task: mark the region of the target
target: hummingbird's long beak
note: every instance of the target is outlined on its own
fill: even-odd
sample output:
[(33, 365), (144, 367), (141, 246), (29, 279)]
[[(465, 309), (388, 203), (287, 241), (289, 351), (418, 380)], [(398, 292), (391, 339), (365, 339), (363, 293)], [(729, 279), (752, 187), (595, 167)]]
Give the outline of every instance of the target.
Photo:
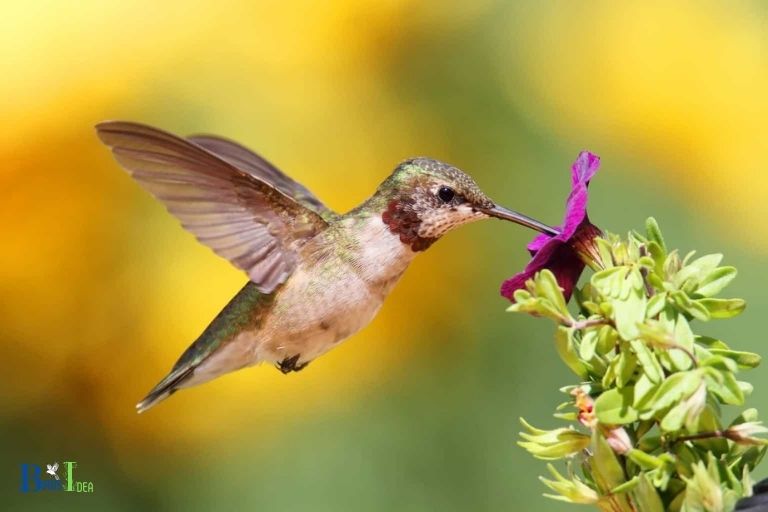
[(488, 215), (497, 218), (514, 222), (551, 236), (555, 236), (559, 234), (557, 230), (549, 226), (529, 217), (509, 209), (502, 207), (498, 205), (494, 205), (493, 207), (480, 210)]

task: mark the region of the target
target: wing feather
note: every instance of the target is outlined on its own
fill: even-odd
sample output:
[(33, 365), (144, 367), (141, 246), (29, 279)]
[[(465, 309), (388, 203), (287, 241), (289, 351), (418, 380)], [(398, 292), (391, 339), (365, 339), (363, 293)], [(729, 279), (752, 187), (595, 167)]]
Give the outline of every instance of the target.
[[(191, 232), (203, 243), (244, 271), (263, 293), (270, 293), (290, 275), (296, 265), (296, 252), (301, 245), (327, 227), (327, 223), (316, 209), (300, 203), (301, 194), (311, 194), (260, 157), (258, 171), (254, 154), (227, 140), (228, 156), (218, 155), (199, 144), (144, 125), (126, 122), (106, 122), (97, 125), (97, 132), (101, 140), (110, 147), (117, 161), (146, 189), (165, 204), (169, 211), (181, 221), (183, 227)], [(247, 154), (241, 155), (232, 148), (239, 148)], [(323, 204), (315, 199), (315, 206)]]
[(307, 189), (302, 185), (289, 177), (268, 161), (258, 154), (231, 140), (217, 136), (207, 135), (195, 135), (187, 139), (215, 154), (239, 169), (269, 183), (282, 192), (291, 197), (304, 206), (314, 211), (324, 218), (335, 214), (328, 208)]

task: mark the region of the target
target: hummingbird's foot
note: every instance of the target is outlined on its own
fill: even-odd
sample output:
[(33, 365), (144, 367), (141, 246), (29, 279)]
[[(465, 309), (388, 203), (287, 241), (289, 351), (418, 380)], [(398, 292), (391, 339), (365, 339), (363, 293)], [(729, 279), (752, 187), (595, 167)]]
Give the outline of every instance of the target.
[(302, 364), (297, 364), (300, 357), (300, 353), (296, 355), (291, 357), (287, 357), (275, 366), (284, 374), (300, 371), (306, 367), (310, 362), (306, 362)]

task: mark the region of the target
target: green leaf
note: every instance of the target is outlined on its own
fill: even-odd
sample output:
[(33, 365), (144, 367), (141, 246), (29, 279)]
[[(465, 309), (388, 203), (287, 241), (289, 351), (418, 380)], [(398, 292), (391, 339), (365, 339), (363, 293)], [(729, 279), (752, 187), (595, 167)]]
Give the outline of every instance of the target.
[(664, 263), (667, 256), (666, 249), (662, 248), (659, 244), (653, 241), (649, 241), (646, 245), (648, 252), (650, 256), (655, 262), (653, 275), (661, 277), (663, 275)]
[(592, 436), (592, 450), (593, 454), (592, 463), (592, 476), (600, 492), (606, 494), (626, 481), (624, 471), (613, 450), (599, 431), (595, 430)]
[(743, 423), (751, 423), (757, 421), (757, 410), (753, 407), (748, 408), (750, 409), (746, 409), (733, 420), (729, 426), (740, 425)]
[[(677, 475), (675, 472), (674, 460), (675, 460), (673, 456), (665, 453), (660, 456), (667, 461), (667, 464), (662, 468), (646, 474), (651, 480), (654, 486), (662, 491), (668, 491), (670, 495), (674, 495), (677, 490), (684, 487), (681, 480), (672, 477)], [(672, 506), (669, 510), (675, 510)]]
[(525, 427), (528, 432), (532, 434), (541, 435), (548, 434), (546, 433), (552, 432), (547, 430), (537, 428), (527, 422), (524, 418), (520, 417), (519, 421), (523, 427)]
[(633, 407), (634, 389), (631, 385), (621, 389), (611, 389), (603, 393), (595, 400), (594, 411), (599, 422), (608, 425), (621, 425), (631, 423), (638, 419), (637, 411)]
[(516, 443), (534, 456), (534, 457), (547, 460), (556, 459), (572, 456), (588, 447), (591, 441), (590, 436), (577, 431), (572, 428), (560, 428), (552, 430), (544, 430), (535, 428), (520, 417), (520, 422), (528, 432), (520, 432), (520, 437), (524, 440)]
[(701, 336), (697, 335), (695, 338), (695, 342), (709, 349), (724, 349), (726, 350), (730, 348), (722, 341), (714, 338), (705, 336)]
[(697, 259), (694, 261), (686, 264), (687, 259), (693, 254), (689, 253), (683, 263), (685, 266), (673, 277), (673, 283), (678, 289), (682, 289), (686, 284), (686, 282), (690, 280), (696, 283), (700, 282), (716, 268), (722, 260), (723, 254), (709, 254)]
[(542, 482), (550, 489), (559, 495), (551, 495), (545, 494), (545, 496), (556, 500), (584, 504), (595, 504), (598, 500), (598, 496), (594, 489), (582, 482), (578, 477), (574, 476), (570, 479), (564, 478), (551, 464), (547, 464), (548, 469), (555, 479), (550, 480), (543, 477), (539, 477)]
[(603, 238), (598, 236), (595, 240), (600, 258), (605, 268), (612, 268), (614, 264), (612, 252), (611, 243)]
[(630, 480), (612, 489), (609, 494), (613, 495), (625, 493), (630, 491), (634, 489), (637, 485), (639, 481), (639, 477), (635, 477)]
[(655, 270), (655, 260), (651, 256), (645, 255), (640, 257), (637, 261), (639, 266), (646, 270), (651, 272)]
[(742, 405), (744, 402), (744, 394), (735, 377), (731, 372), (725, 371), (720, 371), (711, 367), (704, 367), (703, 370), (707, 370), (706, 375), (707, 388), (720, 399), (723, 403), (733, 405)]
[(606, 297), (615, 298), (619, 298), (622, 289), (622, 285), (627, 275), (631, 268), (627, 266), (618, 266), (609, 268), (596, 272), (592, 277), (590, 281), (593, 288)]
[(670, 359), (677, 370), (687, 370), (692, 366), (693, 362), (690, 356), (694, 351), (694, 336), (689, 324), (684, 316), (678, 315), (674, 330), (674, 341), (677, 347), (672, 347), (669, 352)]
[(698, 344), (694, 343), (694, 356), (698, 361), (702, 361), (714, 355), (707, 349)]
[(675, 458), (675, 468), (680, 478), (693, 476), (692, 466), (700, 461), (701, 458), (696, 450), (686, 443), (676, 443), (672, 445)]
[(601, 384), (604, 389), (608, 389), (613, 387), (615, 381), (617, 368), (619, 360), (618, 356), (611, 359), (603, 376), (601, 380)]
[(713, 356), (720, 356), (728, 358), (736, 363), (741, 368), (756, 368), (761, 363), (761, 356), (755, 353), (720, 349), (714, 348), (709, 350)]
[(661, 249), (661, 250), (665, 252), (667, 251), (663, 236), (657, 222), (655, 218), (651, 217), (647, 217), (645, 225), (646, 229), (646, 235), (649, 241), (655, 242)]
[(765, 454), (768, 450), (768, 446), (749, 446), (747, 449), (743, 450), (738, 466), (746, 468), (750, 471), (754, 470), (755, 467), (760, 464)]
[(711, 297), (718, 294), (721, 291), (736, 277), (737, 273), (736, 267), (728, 266), (724, 266), (715, 269), (704, 278), (696, 290), (696, 293), (705, 297)]
[(622, 344), (616, 370), (616, 383), (619, 388), (623, 388), (632, 380), (637, 364), (637, 359), (635, 355), (626, 344)]
[(601, 327), (598, 332), (597, 353), (601, 355), (604, 355), (613, 350), (618, 339), (618, 332), (609, 325), (606, 325)]
[(670, 296), (673, 300), (676, 306), (685, 313), (701, 321), (707, 321), (711, 318), (708, 309), (698, 301), (693, 300), (683, 291), (678, 290), (671, 293)]
[[(638, 325), (641, 339), (651, 347), (667, 349), (675, 342), (672, 334), (675, 325), (674, 321), (670, 322), (664, 321), (660, 319), (659, 321), (649, 319), (643, 323)], [(660, 318), (663, 319), (666, 314)]]
[(754, 386), (751, 383), (743, 381), (737, 381), (737, 384), (740, 390), (742, 391), (743, 395), (747, 396), (751, 394), (754, 390)]
[(661, 411), (683, 399), (687, 398), (693, 394), (698, 388), (702, 381), (702, 376), (699, 371), (694, 370), (690, 371), (676, 373), (665, 379), (651, 400), (647, 407), (655, 411)]
[(634, 435), (636, 439), (640, 439), (648, 433), (655, 426), (655, 422), (651, 420), (645, 420), (639, 422), (635, 427)]
[(669, 252), (664, 262), (663, 266), (663, 270), (662, 274), (668, 279), (673, 278), (681, 268), (682, 264), (680, 260), (679, 254), (677, 250), (672, 250), (674, 251)]
[(582, 441), (578, 439), (574, 439), (554, 444), (544, 445), (533, 442), (525, 441), (518, 441), (517, 444), (529, 452), (536, 458), (543, 460), (555, 460), (575, 455), (588, 446), (588, 436), (586, 441)]
[(588, 376), (588, 371), (584, 364), (579, 359), (574, 342), (574, 330), (563, 326), (559, 326), (556, 331), (555, 337), (556, 347), (557, 351), (561, 358), (570, 369), (580, 377), (584, 379)]
[(699, 511), (728, 511), (733, 510), (740, 495), (721, 482), (721, 473), (727, 476), (727, 471), (716, 462), (710, 453), (706, 465), (701, 461), (692, 466), (693, 475), (689, 477), (683, 477), (687, 486), (684, 505), (684, 510), (688, 512)]
[(737, 371), (738, 367), (736, 362), (732, 359), (719, 355), (712, 355), (707, 358), (700, 361), (700, 366), (710, 366), (719, 370), (727, 371), (732, 373)]
[(649, 435), (644, 437), (639, 441), (638, 445), (638, 449), (643, 452), (648, 453), (653, 452), (657, 450), (661, 447), (661, 437), (658, 435)]
[(658, 493), (653, 485), (648, 479), (645, 474), (638, 475), (638, 484), (632, 491), (631, 496), (636, 505), (635, 509), (644, 512), (665, 512), (663, 503)]
[(746, 494), (749, 490), (753, 489), (753, 482), (750, 477), (749, 472), (746, 467), (741, 472), (742, 475), (741, 480), (742, 489)]
[(555, 276), (549, 269), (544, 269), (535, 275), (535, 291), (538, 296), (547, 299), (564, 318), (571, 319), (564, 296)]
[(693, 394), (678, 403), (667, 412), (661, 422), (660, 427), (663, 432), (674, 432), (680, 430), (683, 425), (695, 425), (706, 404), (706, 386), (702, 383)]
[(715, 319), (727, 319), (738, 315), (743, 312), (746, 306), (746, 302), (742, 299), (724, 299), (707, 298), (694, 301), (697, 303), (708, 311), (710, 318)]
[(656, 290), (660, 291), (666, 289), (665, 281), (661, 276), (661, 272), (657, 273), (658, 272), (653, 272), (648, 275), (647, 278), (648, 283)]
[(647, 453), (639, 449), (633, 449), (626, 453), (626, 456), (644, 470), (653, 470), (664, 466), (664, 461), (656, 456)]
[(730, 425), (731, 426), (749, 422), (754, 422), (758, 420), (758, 413), (757, 409), (753, 408), (748, 408), (742, 412), (739, 416), (734, 419)]
[(647, 374), (643, 374), (638, 379), (634, 387), (634, 392), (633, 407), (638, 410), (644, 410), (647, 402), (653, 395), (657, 389), (657, 384), (651, 381)]
[(667, 292), (663, 292), (655, 295), (651, 297), (647, 304), (646, 314), (646, 318), (653, 318), (660, 314), (661, 311), (665, 308), (667, 300)]
[(640, 268), (634, 265), (632, 269), (628, 274), (623, 286), (625, 288), (622, 292), (621, 297), (625, 297), (632, 291), (642, 292), (645, 297), (644, 280)]
[[(536, 286), (533, 279), (530, 279), (525, 283), (529, 290), (516, 290), (514, 295), (515, 303), (508, 307), (506, 311), (513, 312), (520, 312), (529, 314), (533, 316), (541, 316), (549, 318), (553, 320), (559, 324), (571, 319), (570, 314), (565, 315), (547, 298), (532, 295), (530, 290)], [(538, 280), (539, 274), (536, 275)]]
[(656, 383), (660, 383), (663, 377), (663, 370), (654, 353), (647, 347), (643, 341), (635, 340), (630, 342), (630, 346), (634, 351), (642, 368), (644, 375), (646, 375), (651, 382)]
[[(641, 290), (629, 289), (625, 300), (617, 300), (613, 302), (614, 315), (613, 315), (616, 328), (620, 336), (626, 340), (631, 340), (639, 337), (638, 324), (645, 320), (647, 297)], [(634, 272), (640, 273), (636, 269)]]
[(628, 246), (628, 242), (622, 241), (618, 236), (613, 237), (611, 246), (613, 255), (614, 263), (617, 265), (625, 265), (629, 262), (630, 258), (630, 251)]
[[(668, 509), (671, 512), (692, 512), (685, 509), (683, 509), (685, 497), (685, 491), (683, 490), (677, 493), (669, 504)], [(694, 512), (700, 512), (699, 510)]]
[(599, 331), (596, 329), (590, 329), (583, 333), (579, 347), (579, 355), (583, 361), (589, 361), (594, 357), (599, 335)]

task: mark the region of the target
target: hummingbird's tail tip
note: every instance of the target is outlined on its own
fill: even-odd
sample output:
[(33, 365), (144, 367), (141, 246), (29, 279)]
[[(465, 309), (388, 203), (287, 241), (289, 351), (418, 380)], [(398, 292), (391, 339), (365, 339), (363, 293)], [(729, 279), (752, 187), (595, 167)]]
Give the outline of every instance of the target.
[(141, 414), (152, 407), (159, 402), (167, 398), (177, 390), (179, 386), (189, 379), (193, 372), (194, 368), (190, 366), (186, 366), (174, 370), (155, 386), (146, 396), (143, 400), (136, 404), (137, 413)]
[(147, 399), (144, 399), (136, 404), (135, 406), (137, 414), (142, 414), (154, 405), (155, 404), (151, 402)]
[(152, 392), (139, 402), (135, 406), (137, 414), (141, 414), (148, 410), (154, 406), (159, 402), (163, 400), (169, 396), (174, 391), (164, 390), (160, 390), (160, 392)]

